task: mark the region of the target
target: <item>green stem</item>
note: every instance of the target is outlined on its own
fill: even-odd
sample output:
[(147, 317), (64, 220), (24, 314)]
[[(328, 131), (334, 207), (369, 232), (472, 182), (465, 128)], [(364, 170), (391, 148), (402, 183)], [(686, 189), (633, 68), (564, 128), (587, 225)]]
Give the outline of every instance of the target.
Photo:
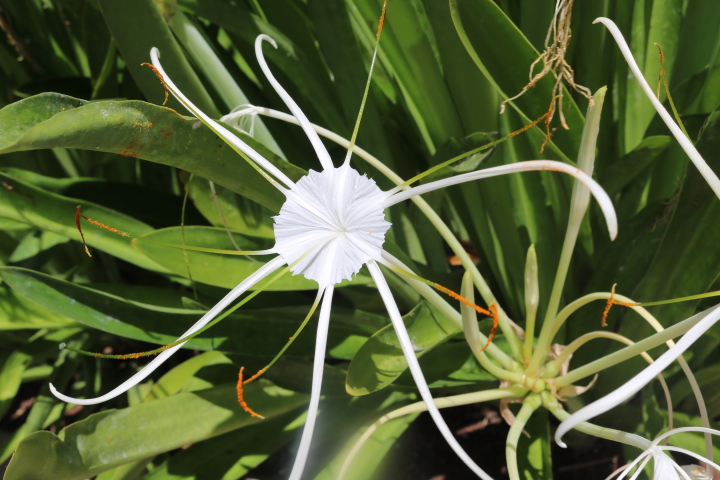
[(539, 291), (538, 270), (537, 257), (534, 245), (531, 245), (528, 250), (525, 269), (525, 296), (526, 314), (525, 337), (523, 359), (526, 365), (531, 361), (534, 337), (536, 316), (539, 302)]
[[(570, 263), (582, 222), (589, 205), (590, 195), (589, 189), (580, 182), (576, 180), (573, 187), (569, 220), (566, 232), (556, 275), (543, 324), (536, 348), (528, 367), (528, 373), (533, 373), (537, 371), (548, 353), (552, 339), (551, 332), (554, 320), (558, 310)], [(577, 167), (589, 175), (592, 175), (594, 165), (596, 145), (600, 122), (600, 116), (605, 97), (606, 87), (602, 87), (593, 96), (594, 105), (589, 106), (586, 116), (586, 120), (578, 156)]]
[(524, 428), (531, 416), (542, 404), (542, 400), (540, 394), (536, 393), (530, 393), (524, 400), (521, 408), (516, 417), (514, 422), (511, 426), (506, 441), (506, 460), (508, 473), (510, 480), (521, 480), (518, 464), (517, 455), (517, 445)]
[[(582, 422), (575, 427), (576, 430), (596, 437), (605, 439), (636, 447), (645, 450), (650, 447), (651, 442), (644, 438), (637, 435), (613, 429), (602, 427), (586, 422)], [(551, 393), (546, 391), (541, 393), (543, 406), (562, 422), (571, 416), (564, 410), (558, 401)]]
[(569, 372), (568, 374), (560, 376), (556, 378), (555, 384), (558, 389), (573, 383), (578, 380), (591, 375), (615, 365), (633, 357), (645, 351), (649, 351), (654, 348), (669, 340), (685, 333), (703, 318), (706, 315), (698, 314), (640, 341), (633, 345), (624, 348)]

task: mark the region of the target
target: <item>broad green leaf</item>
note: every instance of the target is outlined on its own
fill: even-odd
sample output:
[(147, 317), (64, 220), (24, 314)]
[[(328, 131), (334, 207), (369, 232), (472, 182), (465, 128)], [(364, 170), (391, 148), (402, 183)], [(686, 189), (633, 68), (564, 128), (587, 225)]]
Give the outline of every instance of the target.
[[(392, 325), (388, 325), (373, 335), (360, 349), (352, 360), (348, 372), (346, 388), (351, 395), (364, 395), (381, 389), (388, 385), (407, 369), (407, 363)], [(420, 357), (436, 346), (446, 341), (453, 335), (461, 331), (461, 327), (435, 310), (435, 309), (424, 301), (403, 317), (416, 354)]]
[(47, 261), (52, 248), (68, 241), (67, 237), (46, 231), (33, 231), (25, 235), (11, 255), (8, 261), (15, 264), (24, 264), (25, 267), (28, 262), (35, 264), (40, 263), (37, 267), (39, 267)]
[(18, 349), (11, 353), (0, 370), (0, 417), (3, 417), (7, 411), (21, 384), (23, 373), (32, 361), (33, 356), (22, 349)]
[[(131, 158), (140, 158), (194, 173), (243, 195), (277, 212), (284, 200), (283, 195), (271, 185), (234, 151), (198, 120), (182, 116), (174, 110), (137, 101), (103, 101), (88, 103), (57, 94), (48, 93), (22, 100), (0, 110), (0, 126), (9, 121), (13, 126), (8, 135), (0, 135), (0, 153), (55, 147), (72, 148), (115, 153)], [(296, 179), (305, 174), (302, 170), (273, 156), (266, 149), (260, 151), (289, 176)]]
[[(479, 389), (483, 386), (479, 382), (496, 382), (498, 379), (483, 369), (478, 363), (465, 341), (456, 341), (438, 345), (427, 352), (420, 360), (420, 365), (427, 382), (431, 388), (458, 387), (473, 384)], [(405, 370), (393, 383), (394, 386), (410, 388), (414, 390), (416, 385), (409, 371)], [(483, 330), (491, 325), (489, 321), (480, 325)], [(503, 341), (502, 337), (496, 337), (494, 341), (498, 344)]]
[(167, 397), (180, 391), (195, 374), (201, 369), (207, 366), (212, 365), (228, 363), (232, 363), (225, 355), (218, 351), (208, 351), (187, 360), (181, 364), (175, 367), (158, 380), (153, 386), (149, 394), (145, 397), (144, 401), (149, 401)]
[[(47, 383), (44, 383), (37, 395), (36, 400), (22, 426), (15, 431), (13, 435), (0, 441), (0, 462), (4, 462), (12, 455), (23, 438), (32, 433), (41, 430), (57, 420), (62, 414), (62, 407), (59, 400), (51, 394)], [(62, 390), (66, 387), (77, 370), (78, 366), (78, 354), (67, 350), (60, 352), (53, 366), (53, 371), (48, 380)], [(78, 348), (82, 348), (82, 340), (78, 339), (73, 340), (69, 338), (77, 333), (77, 329), (62, 329), (54, 336), (46, 335), (45, 340), (54, 340), (55, 342), (66, 341), (72, 346)]]
[(239, 479), (266, 459), (297, 434), (296, 428), (288, 428), (288, 424), (293, 420), (294, 414), (291, 412), (280, 416), (192, 445), (188, 448), (176, 453), (156, 467), (142, 479), (147, 480), (197, 480), (203, 478), (223, 480), (234, 480)]
[[(184, 393), (122, 409), (101, 412), (68, 426), (57, 435), (45, 431), (32, 434), (21, 442), (6, 471), (4, 480), (23, 480), (31, 478), (38, 480), (82, 480), (119, 465), (138, 460), (245, 427), (263, 422), (244, 412), (238, 403), (234, 384), (191, 393)], [(260, 380), (247, 385), (244, 396), (251, 405), (261, 405), (264, 416), (269, 419), (279, 416), (303, 405), (308, 396), (283, 390), (266, 381)]]
[[(206, 312), (199, 310), (189, 310), (151, 305), (121, 298), (26, 269), (3, 267), (0, 271), (0, 277), (18, 293), (51, 310), (71, 318), (84, 325), (116, 335), (162, 345), (171, 343)], [(202, 335), (189, 340), (185, 347), (203, 350), (218, 349), (252, 355), (274, 356), (295, 331), (307, 312), (307, 307), (277, 307), (255, 310), (241, 309)], [(356, 350), (348, 347), (362, 341), (378, 327), (377, 318), (356, 312), (335, 308), (328, 341), (328, 352), (345, 358)], [(293, 354), (311, 355), (315, 341), (310, 327), (293, 345)]]
[[(151, 227), (144, 223), (110, 209), (91, 203), (55, 194), (26, 183), (17, 177), (11, 177), (0, 172), (0, 178), (12, 188), (0, 188), (0, 216), (16, 221), (20, 221), (37, 228), (55, 233), (77, 241), (81, 240), (75, 221), (76, 209), (78, 205), (82, 206), (84, 215), (133, 235), (141, 235), (150, 231)], [(85, 240), (90, 247), (97, 248), (131, 263), (153, 271), (166, 271), (130, 246), (128, 239), (105, 230), (97, 228), (85, 231)], [(77, 249), (83, 248), (79, 244)]]
[[(185, 245), (230, 250), (235, 249), (224, 229), (208, 227), (175, 227), (155, 231), (133, 241), (133, 245), (155, 262), (180, 276), (188, 276), (188, 267), (194, 280), (211, 285), (229, 288), (233, 288), (263, 265), (269, 256), (253, 257), (234, 255), (225, 255), (187, 250), (160, 245), (151, 241), (171, 243), (177, 245), (181, 244), (184, 229)], [(288, 272), (266, 289), (270, 291), (293, 290), (318, 290), (317, 282), (307, 279), (302, 275), (294, 275)], [(233, 234), (240, 247), (249, 250), (253, 250), (272, 247), (269, 243), (237, 234)], [(343, 282), (339, 285), (362, 284), (370, 284), (370, 279), (362, 274), (356, 274), (352, 280)]]
[(226, 224), (232, 231), (255, 237), (274, 238), (272, 215), (271, 211), (221, 186), (214, 186), (215, 194), (213, 194), (210, 184), (207, 180), (199, 177), (193, 177), (191, 181), (189, 175), (182, 173), (181, 177), (185, 183), (190, 197), (197, 208), (207, 220), (215, 226), (222, 227)]
[(8, 330), (27, 329), (58, 328), (75, 325), (75, 322), (69, 318), (42, 307), (26, 299), (4, 285), (0, 287), (0, 331)]
[(668, 147), (674, 140), (668, 136), (655, 136), (645, 138), (634, 150), (616, 161), (606, 168), (600, 168), (600, 177), (599, 181), (608, 194), (612, 197), (628, 185), (638, 178), (639, 174), (656, 160)]

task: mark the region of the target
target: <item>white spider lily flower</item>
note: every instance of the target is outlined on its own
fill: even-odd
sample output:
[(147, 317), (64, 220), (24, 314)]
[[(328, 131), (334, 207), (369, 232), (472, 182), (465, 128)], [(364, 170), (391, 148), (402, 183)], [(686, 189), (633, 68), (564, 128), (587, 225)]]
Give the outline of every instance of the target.
[(612, 409), (630, 398), (657, 376), (674, 361), (701, 336), (720, 319), (720, 304), (697, 314), (690, 318), (697, 321), (681, 338), (674, 346), (664, 353), (654, 362), (617, 389), (574, 413), (559, 425), (555, 435), (556, 443), (565, 449), (566, 445), (562, 440), (563, 435), (578, 425)]
[[(720, 473), (720, 466), (709, 459), (689, 450), (675, 446), (661, 445), (664, 440), (675, 434), (691, 432), (715, 435), (720, 435), (720, 431), (703, 427), (681, 427), (669, 431), (659, 436), (649, 444), (641, 454), (629, 464), (622, 468), (623, 472), (616, 480), (622, 480), (637, 466), (635, 473), (629, 479), (635, 480), (642, 472), (647, 463), (652, 459), (654, 463), (653, 480), (709, 480), (713, 478), (712, 468)], [(675, 452), (687, 455), (694, 458), (707, 465), (706, 469), (696, 464), (680, 466), (667, 452)]]
[(702, 157), (691, 141), (685, 135), (670, 114), (656, 97), (650, 86), (644, 77), (633, 56), (627, 43), (619, 29), (613, 21), (604, 17), (599, 17), (592, 23), (602, 23), (609, 31), (618, 45), (630, 69), (644, 92), (662, 119), (678, 142), (707, 182), (718, 198), (720, 198), (720, 180)]
[[(592, 178), (577, 168), (560, 162), (542, 160), (517, 163), (464, 174), (406, 190), (394, 189), (383, 193), (374, 181), (349, 166), (349, 154), (343, 165), (336, 168), (314, 128), (293, 100), (274, 78), (262, 54), (262, 42), (267, 41), (277, 48), (275, 42), (266, 35), (259, 35), (255, 45), (258, 61), (265, 75), (291, 111), (312, 143), (323, 170), (318, 172), (312, 170), (296, 184), (268, 161), (224, 127), (208, 117), (180, 92), (161, 67), (157, 48), (151, 50), (152, 62), (167, 88), (194, 115), (202, 121), (267, 178), (269, 182), (287, 197), (275, 221), (276, 246), (262, 254), (275, 253), (276, 257), (234, 289), (194, 325), (187, 333), (193, 333), (208, 323), (247, 289), (286, 264), (292, 265), (291, 271), (318, 282), (320, 293), (324, 294), (317, 333), (310, 404), (296, 459), (289, 478), (295, 480), (301, 477), (308, 454), (319, 404), (327, 335), (334, 286), (342, 280), (349, 279), (366, 264), (384, 302), (406, 358), (409, 369), (437, 427), (453, 450), (477, 476), (486, 480), (492, 480), (463, 450), (445, 423), (436, 406), (419, 365), (399, 310), (378, 264), (388, 265), (383, 249), (384, 237), (391, 225), (384, 217), (385, 208), (417, 195), (455, 184), (509, 173), (536, 170), (557, 171), (571, 175), (587, 186), (598, 201), (605, 216), (611, 238), (617, 234), (617, 220), (610, 198)], [(162, 353), (133, 377), (106, 395), (92, 399), (76, 399), (61, 394), (51, 385), (52, 393), (66, 402), (86, 405), (99, 403), (121, 394), (144, 379), (170, 355), (181, 347), (182, 343)]]

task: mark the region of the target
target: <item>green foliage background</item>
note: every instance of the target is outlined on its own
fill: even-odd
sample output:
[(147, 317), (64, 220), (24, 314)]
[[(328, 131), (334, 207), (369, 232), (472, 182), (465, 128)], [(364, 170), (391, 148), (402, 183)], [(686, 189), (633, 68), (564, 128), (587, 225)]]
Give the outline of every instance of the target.
[[(254, 372), (272, 358), (301, 321), (313, 299), (313, 281), (288, 276), (174, 356), (162, 370), (124, 396), (99, 406), (72, 409), (49, 394), (48, 381), (73, 396), (96, 396), (122, 382), (145, 362), (98, 360), (56, 348), (61, 342), (90, 351), (137, 352), (170, 342), (258, 265), (245, 258), (188, 253), (129, 240), (86, 224), (84, 230), (93, 258), (84, 253), (75, 224), (75, 206), (82, 205), (84, 215), (129, 233), (180, 243), (184, 192), (190, 196), (184, 218), (186, 244), (233, 249), (207, 180), (214, 182), (222, 214), (241, 247), (266, 248), (272, 245), (272, 217), (284, 200), (238, 156), (171, 98), (165, 108), (162, 84), (146, 66), (151, 46), (161, 49), (163, 66), (181, 90), (214, 119), (244, 103), (286, 110), (258, 68), (253, 49), (254, 38), (264, 32), (278, 41), (279, 50), (264, 46), (271, 69), (312, 121), (348, 138), (354, 125), (369, 67), (381, 2), (377, 0), (10, 0), (0, 6), (5, 41), (0, 42), (0, 340), (0, 462), (13, 456), (5, 479), (239, 479), (288, 445), (292, 454), (308, 397), (314, 336), (307, 330), (276, 367), (247, 389), (246, 398), (267, 420), (250, 419), (237, 405), (233, 386), (240, 366)], [(598, 16), (611, 17), (625, 34), (645, 76), (653, 85), (660, 68), (655, 42), (662, 45), (670, 91), (693, 140), (715, 172), (720, 171), (720, 13), (715, 0), (578, 0), (574, 8), (573, 35), (567, 57), (579, 83), (593, 90), (608, 85), (600, 133), (595, 177), (611, 196), (619, 215), (620, 235), (613, 244), (595, 206), (584, 223), (564, 293), (564, 302), (618, 283), (618, 291), (638, 300), (656, 300), (720, 289), (720, 203), (674, 141), (635, 82), (606, 29), (591, 22)], [(499, 103), (527, 84), (529, 66), (542, 50), (555, 2), (550, 0), (391, 0), (358, 143), (405, 178), (528, 124), (548, 110), (553, 80), (547, 77), (499, 116)], [(542, 319), (560, 253), (572, 183), (558, 175), (544, 172), (507, 176), (456, 187), (426, 198), (479, 259), (479, 266), (509, 316), (523, 325), (525, 252), (532, 243), (538, 252)], [(332, 478), (359, 432), (385, 413), (415, 400), (413, 382), (398, 370), (382, 385), (374, 383), (395, 354), (382, 350), (386, 313), (367, 275), (362, 273), (339, 290), (332, 318), (321, 418), (308, 478)], [(497, 385), (439, 314), (398, 283), (392, 287), (424, 355), (422, 365), (436, 396), (479, 390)], [(413, 205), (397, 205), (388, 212), (394, 226), (387, 247), (428, 278), (459, 291), (461, 273), (450, 265), (448, 251), (432, 226)], [(539, 126), (461, 164), (466, 170), (542, 158), (575, 162), (584, 122), (585, 98), (565, 91), (564, 111), (571, 130), (557, 129), (544, 153), (539, 152), (545, 133)], [(319, 166), (300, 128), (257, 117), (252, 138), (238, 132), (294, 179)], [(717, 327), (696, 344), (688, 359), (706, 393), (711, 419), (720, 416), (718, 345), (720, 333)], [(642, 397), (598, 423), (650, 435), (662, 428), (668, 413), (649, 387)], [(385, 478), (382, 460), (413, 416), (384, 425), (357, 460), (350, 478)], [(538, 443), (527, 443), (527, 475), (551, 477), (550, 440), (547, 420), (529, 426)], [(612, 369), (572, 406), (582, 405), (616, 387), (641, 367), (640, 361)], [(698, 422), (689, 390), (677, 369), (666, 372), (682, 423)], [(597, 304), (571, 319), (561, 336), (570, 340), (597, 327), (602, 306)], [(638, 340), (651, 332), (647, 326), (617, 310), (608, 328)], [(654, 310), (666, 327), (703, 307), (692, 301)], [(573, 358), (578, 366), (618, 347), (599, 342)], [(353, 162), (386, 189), (393, 184), (359, 159)], [(334, 160), (342, 159), (343, 149), (327, 143)], [(484, 452), (473, 452), (482, 466)], [(447, 167), (437, 175), (457, 174)], [(592, 439), (576, 441), (584, 449)]]

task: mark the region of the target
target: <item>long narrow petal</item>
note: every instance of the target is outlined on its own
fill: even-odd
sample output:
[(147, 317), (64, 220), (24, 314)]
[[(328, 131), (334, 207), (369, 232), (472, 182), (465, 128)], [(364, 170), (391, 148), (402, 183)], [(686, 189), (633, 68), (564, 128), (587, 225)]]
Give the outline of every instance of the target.
[(636, 78), (642, 89), (654, 107), (673, 135), (712, 189), (718, 198), (720, 198), (720, 179), (707, 164), (690, 140), (687, 138), (668, 112), (657, 98), (643, 75), (633, 57), (629, 47), (620, 31), (613, 21), (607, 18), (601, 17), (596, 19), (593, 23), (601, 23), (606, 26), (617, 43), (633, 74)]
[(662, 355), (653, 363), (623, 385), (609, 394), (577, 411), (559, 425), (555, 435), (556, 442), (562, 447), (567, 447), (561, 439), (563, 435), (580, 423), (608, 411), (631, 397), (648, 383), (688, 348), (702, 335), (720, 319), (720, 305), (699, 314), (705, 316), (696, 324), (671, 348)]
[[(232, 290), (189, 329), (178, 338), (183, 338), (199, 330), (211, 321), (239, 296), (261, 280), (285, 264), (284, 260), (278, 256), (249, 276)], [(58, 392), (54, 386), (50, 383), (50, 390), (56, 397), (68, 403), (83, 405), (91, 405), (101, 403), (116, 397), (122, 394), (145, 379), (175, 352), (183, 346), (184, 342), (162, 352), (141, 370), (119, 386), (107, 393), (99, 397), (87, 399), (81, 399), (73, 398)]]
[(414, 352), (413, 346), (403, 322), (396, 303), (385, 279), (376, 262), (372, 260), (366, 263), (387, 309), (397, 336), (406, 359), (411, 373), (422, 398), (426, 403), (428, 410), (438, 429), (448, 444), (463, 462), (479, 477), (485, 480), (493, 479), (477, 465), (461, 447), (444, 421), (435, 403)]
[(320, 313), (318, 327), (316, 337), (316, 341), (310, 404), (297, 455), (290, 475), (289, 480), (300, 480), (306, 463), (313, 434), (318, 410), (325, 359), (325, 355), (334, 287), (335, 286), (331, 285), (326, 288)]
[(195, 116), (203, 122), (224, 140), (234, 148), (245, 154), (253, 161), (267, 172), (279, 180), (289, 188), (293, 188), (294, 184), (285, 174), (252, 148), (227, 129), (215, 121), (210, 118), (197, 107), (180, 91), (165, 72), (159, 61), (160, 53), (158, 49), (153, 47), (150, 53), (152, 63), (162, 77), (163, 82), (175, 97)]
[(385, 200), (384, 207), (389, 207), (412, 197), (450, 186), (476, 180), (498, 176), (512, 173), (532, 171), (554, 171), (568, 174), (574, 177), (588, 187), (600, 206), (602, 210), (606, 220), (611, 240), (617, 236), (617, 218), (610, 198), (600, 185), (588, 175), (578, 168), (561, 162), (548, 160), (533, 160), (495, 167), (459, 175), (419, 186), (396, 193)]
[(267, 64), (262, 52), (262, 41), (266, 39), (273, 47), (277, 49), (277, 44), (270, 36), (262, 34), (258, 36), (255, 42), (255, 49), (257, 58), (260, 66), (267, 79), (298, 121), (311, 143), (324, 170), (333, 169), (333, 164), (330, 155), (306, 116), (300, 108), (287, 92), (274, 77)]

